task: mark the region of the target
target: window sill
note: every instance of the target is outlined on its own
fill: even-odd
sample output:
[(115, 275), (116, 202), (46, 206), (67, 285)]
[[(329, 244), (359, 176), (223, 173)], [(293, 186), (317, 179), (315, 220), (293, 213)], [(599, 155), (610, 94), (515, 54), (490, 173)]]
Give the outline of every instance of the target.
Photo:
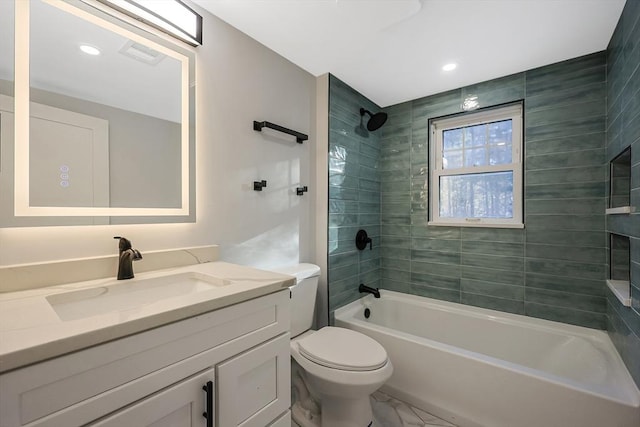
[(606, 215), (619, 214), (629, 214), (633, 212), (635, 210), (630, 206), (624, 206), (620, 207), (612, 208), (608, 208), (604, 211)]
[(440, 222), (428, 221), (427, 224), (429, 226), (434, 226), (457, 227), (471, 227), (494, 228), (503, 228), (518, 229), (522, 229), (526, 226), (523, 224), (505, 224), (493, 223), (471, 222)]
[(628, 281), (607, 279), (606, 281), (607, 285), (613, 293), (622, 304), (627, 307), (631, 307), (630, 288), (630, 282)]

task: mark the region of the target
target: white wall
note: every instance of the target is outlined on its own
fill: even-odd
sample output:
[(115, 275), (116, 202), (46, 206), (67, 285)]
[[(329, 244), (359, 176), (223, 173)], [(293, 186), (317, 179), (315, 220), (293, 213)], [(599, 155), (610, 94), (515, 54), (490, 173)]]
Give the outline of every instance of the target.
[[(212, 244), (221, 244), (222, 259), (243, 264), (263, 267), (300, 261), (312, 261), (314, 246), (315, 197), (312, 172), (315, 119), (315, 78), (268, 49), (199, 8), (192, 5), (204, 18), (203, 45), (197, 49), (197, 219), (195, 224), (172, 224), (23, 228), (0, 229), (0, 266), (114, 254), (117, 250), (117, 243), (111, 236), (124, 235), (131, 239), (135, 247), (142, 251)], [(252, 120), (266, 120), (309, 134), (310, 140), (301, 145), (283, 134), (252, 131)], [(264, 192), (253, 192), (251, 182), (262, 179), (269, 181)], [(309, 192), (301, 197), (294, 195), (297, 185), (309, 185)]]

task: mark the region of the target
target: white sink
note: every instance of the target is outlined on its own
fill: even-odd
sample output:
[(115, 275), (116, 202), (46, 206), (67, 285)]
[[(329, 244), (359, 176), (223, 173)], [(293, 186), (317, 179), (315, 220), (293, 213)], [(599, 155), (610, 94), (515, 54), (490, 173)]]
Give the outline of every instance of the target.
[(52, 295), (46, 297), (48, 302), (62, 321), (76, 320), (106, 313), (129, 310), (162, 300), (203, 292), (231, 284), (230, 280), (215, 278), (215, 277), (194, 272), (186, 272), (156, 277), (113, 282), (107, 285)]

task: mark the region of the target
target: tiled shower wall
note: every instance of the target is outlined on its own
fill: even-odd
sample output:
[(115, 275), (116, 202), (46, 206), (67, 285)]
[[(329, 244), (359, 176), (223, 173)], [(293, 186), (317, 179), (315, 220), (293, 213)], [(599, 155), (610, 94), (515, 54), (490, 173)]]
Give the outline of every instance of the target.
[[(361, 107), (374, 113), (380, 110), (378, 106), (333, 76), (329, 76), (329, 198), (328, 263), (329, 305), (330, 314), (336, 308), (359, 298), (358, 285), (362, 283), (374, 287), (380, 287), (380, 177), (378, 168), (380, 151), (380, 132), (368, 132), (366, 128), (367, 116), (362, 120), (359, 111)], [(360, 252), (355, 245), (355, 236), (359, 229), (365, 229), (373, 242), (372, 250), (366, 249)]]
[[(602, 52), (386, 108), (390, 116), (388, 124), (382, 129), (380, 167), (381, 179), (381, 240), (382, 288), (601, 329), (606, 328), (606, 296), (603, 284), (606, 276), (605, 196), (606, 54)], [(525, 229), (511, 229), (428, 226), (428, 119), (461, 112), (462, 101), (469, 95), (478, 96), (481, 108), (524, 99), (525, 133)]]
[(611, 215), (607, 217), (607, 230), (620, 235), (629, 237), (630, 249), (630, 276), (632, 299), (632, 308), (624, 307), (607, 288), (607, 328), (612, 339), (637, 384), (640, 386), (640, 68), (640, 1), (633, 0), (627, 2), (607, 50), (607, 114), (607, 139), (606, 160), (609, 161), (630, 146), (632, 151), (630, 187), (630, 205), (635, 208), (635, 212), (629, 215)]
[[(640, 386), (640, 68), (640, 1), (628, 1), (607, 51), (586, 56), (386, 108), (390, 120), (379, 132), (363, 132), (358, 111), (361, 106), (377, 111), (379, 107), (331, 75), (330, 80), (330, 179), (329, 276), (330, 312), (359, 297), (356, 284), (363, 282), (372, 286), (607, 330), (636, 381)], [(461, 104), (468, 94), (478, 96), (481, 108), (524, 99), (525, 111), (525, 229), (468, 228), (427, 226), (428, 180), (428, 119), (461, 112)], [(607, 230), (630, 237), (632, 308), (623, 307), (603, 283), (608, 273)], [(630, 144), (632, 148), (631, 204), (635, 214), (605, 218), (604, 211), (607, 206), (608, 162)], [(374, 240), (374, 251), (357, 251), (354, 244), (355, 232), (365, 227)]]

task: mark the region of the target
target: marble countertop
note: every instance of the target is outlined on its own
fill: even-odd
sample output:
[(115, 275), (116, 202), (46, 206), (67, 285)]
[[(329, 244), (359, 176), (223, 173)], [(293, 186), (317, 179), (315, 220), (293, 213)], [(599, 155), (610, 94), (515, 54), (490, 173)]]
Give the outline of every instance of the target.
[[(293, 277), (228, 263), (215, 261), (207, 263), (137, 274), (134, 279), (119, 282), (113, 278), (101, 279), (54, 286), (30, 290), (0, 294), (0, 373), (153, 328), (281, 290), (296, 283)], [(206, 287), (202, 290), (158, 299), (153, 299), (118, 310), (72, 316), (64, 320), (49, 302), (52, 295), (84, 290), (101, 289), (112, 285), (129, 284), (163, 276), (190, 272), (213, 278), (222, 285)]]

